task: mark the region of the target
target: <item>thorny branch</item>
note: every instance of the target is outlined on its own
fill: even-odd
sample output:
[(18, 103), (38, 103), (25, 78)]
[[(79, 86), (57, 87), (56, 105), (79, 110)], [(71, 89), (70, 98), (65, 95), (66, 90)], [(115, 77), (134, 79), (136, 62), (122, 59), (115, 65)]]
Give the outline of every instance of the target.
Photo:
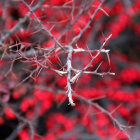
[[(59, 42), (60, 39), (75, 23), (84, 12), (84, 11), (88, 9), (81, 10), (75, 19), (75, 20), (71, 21), (74, 13), (74, 10), (78, 8), (76, 7), (75, 6), (75, 0), (73, 1), (71, 13), (69, 18), (70, 22), (71, 23), (66, 26), (66, 30), (63, 32), (61, 37), (57, 40), (53, 35), (44, 25), (40, 19), (35, 15), (34, 11), (41, 7), (41, 3), (42, 4), (44, 0), (40, 0), (36, 6), (32, 8), (23, 0), (20, 0), (28, 7), (29, 11), (25, 17), (20, 19), (17, 25), (16, 25), (7, 33), (0, 39), (0, 44), (2, 45), (4, 41), (19, 29), (22, 25), (28, 18), (32, 14), (34, 17), (35, 21), (37, 21), (41, 27), (49, 36), (55, 43), (55, 44), (61, 48), (58, 49), (63, 49), (57, 54), (63, 53), (67, 53), (66, 70), (59, 70), (52, 68), (47, 64), (47, 59), (52, 55), (48, 56), (47, 53), (50, 53), (56, 49), (55, 47), (51, 50), (52, 49), (45, 50), (45, 49), (40, 51), (42, 51), (44, 56), (41, 56), (45, 59), (41, 59), (39, 60), (36, 56), (38, 53), (38, 49), (37, 51), (33, 49), (29, 50), (30, 51), (22, 52), (21, 50), (17, 51), (18, 55), (13, 54), (9, 54), (10, 58), (15, 58), (13, 59), (20, 58), (18, 59), (23, 58), (28, 61), (36, 63), (39, 66), (35, 70), (31, 72), (32, 73), (21, 82), (23, 82), (29, 78), (31, 78), (35, 72), (42, 68), (51, 70), (62, 76), (65, 75), (67, 76), (67, 91), (69, 102), (70, 105), (74, 106), (75, 104), (72, 98), (73, 92), (74, 94), (74, 95), (87, 103), (92, 105), (103, 112), (110, 117), (111, 120), (117, 125), (119, 129), (125, 133), (129, 140), (131, 140), (130, 136), (129, 136), (125, 130), (125, 126), (121, 124), (113, 117), (111, 113), (110, 113), (100, 106), (92, 101), (93, 100), (88, 100), (81, 96), (77, 95), (76, 95), (72, 89), (72, 85), (71, 84), (75, 82), (81, 75), (82, 74), (93, 74), (101, 76), (108, 75), (114, 75), (114, 73), (110, 72), (105, 72), (99, 73), (98, 70), (99, 66), (95, 71), (89, 71), (87, 70), (91, 65), (94, 60), (102, 53), (104, 53), (108, 54), (110, 50), (106, 50), (102, 48), (106, 45), (106, 42), (110, 39), (112, 35), (109, 35), (105, 40), (101, 46), (99, 50), (86, 50), (82, 48), (74, 48), (74, 46), (82, 36), (89, 27), (95, 16), (100, 9), (102, 10), (102, 5), (104, 1), (104, 0), (101, 1), (101, 2), (92, 15), (86, 25), (77, 36), (74, 37), (70, 43), (64, 46)], [(96, 52), (96, 56), (92, 56), (92, 58), (88, 64), (81, 70), (75, 69), (72, 66), (72, 57), (73, 53), (77, 53), (78, 52)], [(31, 130), (33, 130), (32, 126), (29, 121), (19, 116), (16, 117), (18, 118), (24, 122), (23, 124), (19, 125), (7, 139), (7, 140), (11, 140), (15, 138), (16, 134), (22, 129), (23, 129), (26, 123), (28, 124)], [(3, 56), (3, 59), (9, 59), (9, 57), (7, 56)], [(34, 132), (31, 132), (31, 136), (33, 140), (33, 138)], [(72, 78), (72, 73), (76, 73), (75, 74)], [(67, 7), (66, 4), (65, 6), (61, 6), (63, 7)], [(56, 5), (54, 8), (58, 8)], [(48, 6), (49, 7), (47, 4), (46, 7)]]
[(113, 117), (112, 113), (109, 112), (105, 109), (96, 103), (94, 102), (94, 98), (93, 100), (91, 99), (87, 99), (79, 95), (74, 94), (72, 95), (78, 98), (82, 101), (83, 101), (89, 105), (91, 106), (91, 105), (98, 109), (102, 112), (106, 114), (112, 121), (114, 123), (115, 123), (120, 130), (121, 131), (126, 135), (129, 140), (132, 140), (128, 133), (127, 134), (126, 128), (130, 128), (134, 126), (126, 126), (122, 124), (116, 119)]
[[(94, 57), (92, 57), (92, 58), (88, 64), (81, 70), (77, 71), (77, 74), (72, 78), (71, 79), (72, 84), (82, 73), (88, 73), (90, 72), (85, 72), (87, 68), (88, 69), (90, 67), (92, 63), (95, 59), (96, 58), (98, 57), (106, 43), (111, 37), (111, 35), (109, 35), (105, 40), (101, 47), (100, 48), (100, 49)], [(114, 75), (114, 73), (111, 73), (111, 75)], [(96, 71), (93, 73), (97, 73), (97, 71)], [(91, 71), (90, 73), (92, 73)]]

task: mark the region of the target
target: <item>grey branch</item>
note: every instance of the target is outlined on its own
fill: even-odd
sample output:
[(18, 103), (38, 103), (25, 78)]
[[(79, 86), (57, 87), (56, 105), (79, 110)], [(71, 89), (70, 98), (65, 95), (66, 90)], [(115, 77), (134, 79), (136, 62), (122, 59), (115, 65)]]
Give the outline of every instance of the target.
[(68, 93), (69, 103), (73, 106), (76, 104), (74, 103), (72, 98), (72, 94), (71, 81), (70, 83), (71, 78), (72, 64), (71, 65), (72, 56), (73, 48), (70, 44), (68, 47), (68, 51), (67, 62), (67, 88), (68, 92), (67, 90)]

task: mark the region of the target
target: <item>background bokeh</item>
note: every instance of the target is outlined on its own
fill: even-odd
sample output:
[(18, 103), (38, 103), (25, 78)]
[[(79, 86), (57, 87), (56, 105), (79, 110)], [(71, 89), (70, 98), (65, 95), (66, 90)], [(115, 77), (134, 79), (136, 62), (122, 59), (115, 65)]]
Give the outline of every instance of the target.
[[(41, 22), (41, 24), (39, 24), (33, 14), (26, 16), (30, 10), (25, 3), (32, 7), (36, 6), (41, 1), (35, 0), (28, 0), (24, 1), (16, 0), (0, 0), (0, 39), (1, 37), (0, 55), (0, 140), (90, 140), (127, 140), (131, 138), (133, 140), (140, 140), (140, 61), (140, 0), (105, 0), (105, 1), (86, 31), (74, 46), (75, 48), (79, 47), (88, 50), (84, 52), (73, 53), (72, 64), (74, 69), (81, 69), (89, 63), (91, 59), (97, 52), (92, 50), (99, 50), (104, 41), (110, 33), (112, 36), (103, 48), (107, 50), (111, 50), (107, 53), (101, 53), (93, 62), (88, 70), (93, 71), (99, 67), (98, 72), (104, 74), (101, 76), (98, 74), (93, 75), (89, 74), (83, 74), (71, 85), (74, 92), (73, 98), (76, 106), (72, 107), (69, 103), (67, 97), (67, 79), (66, 75), (60, 75), (51, 70), (51, 68), (66, 71), (66, 66), (67, 54), (63, 50), (59, 51), (53, 39), (41, 28), (46, 27), (62, 45), (68, 45), (76, 35), (78, 35), (90, 20), (90, 16), (97, 8), (101, 1), (97, 0), (45, 0), (34, 13)], [(25, 20), (15, 31), (8, 34), (23, 18)], [(43, 61), (45, 66), (50, 68), (50, 69), (39, 66)], [(73, 14), (71, 17), (72, 6), (75, 6)], [(78, 19), (72, 24), (76, 18)], [(108, 73), (116, 73), (113, 75)], [(113, 120), (110, 115), (114, 118)]]

